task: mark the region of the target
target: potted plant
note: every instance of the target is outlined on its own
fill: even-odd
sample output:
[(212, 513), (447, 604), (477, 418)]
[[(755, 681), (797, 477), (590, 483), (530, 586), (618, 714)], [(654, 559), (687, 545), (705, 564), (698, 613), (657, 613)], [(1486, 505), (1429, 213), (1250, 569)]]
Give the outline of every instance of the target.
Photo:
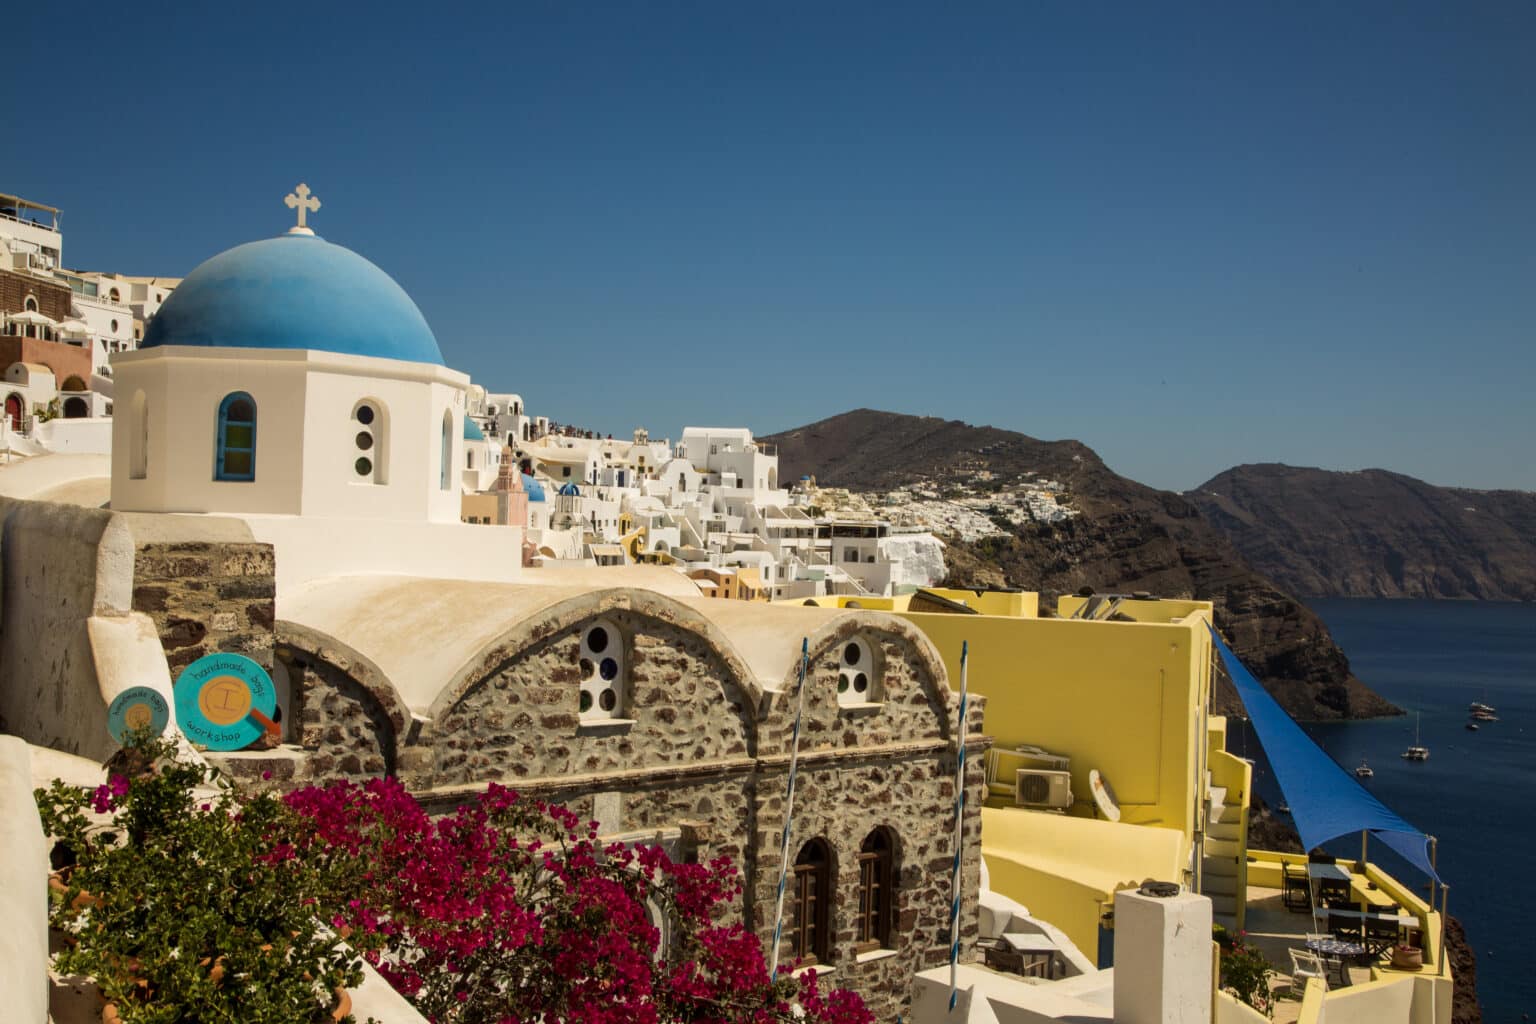
[(272, 794), (239, 798), (210, 768), (175, 758), (171, 743), (141, 735), (130, 742), (131, 775), (116, 775), (94, 792), (56, 782), (35, 792), (42, 823), (70, 867), (58, 882), (50, 920), (67, 938), (56, 965), (63, 972), (92, 976), (122, 1024), (175, 1024), (229, 1019), (258, 1024), (337, 1021), (338, 990), (361, 981), (360, 962), (315, 917), (327, 897), (323, 877), (290, 843), (295, 815)]
[(1410, 971), (1419, 971), (1423, 965), (1422, 952), (1420, 948), (1404, 944), (1397, 944), (1392, 947), (1390, 966), (1396, 969)]

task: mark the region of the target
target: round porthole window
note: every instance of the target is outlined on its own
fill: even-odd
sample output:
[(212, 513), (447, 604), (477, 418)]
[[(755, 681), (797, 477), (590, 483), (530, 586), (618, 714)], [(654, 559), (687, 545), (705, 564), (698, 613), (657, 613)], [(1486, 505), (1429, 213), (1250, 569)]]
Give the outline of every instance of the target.
[(586, 628), (581, 635), (579, 656), (580, 690), (579, 706), (583, 720), (599, 720), (617, 717), (622, 713), (624, 678), (624, 654), (622, 636), (615, 625), (605, 620), (599, 620)]
[(364, 428), (356, 432), (354, 436), (355, 447), (359, 452), (372, 453), (369, 457), (358, 457), (354, 463), (354, 470), (359, 477), (370, 479), (374, 483), (383, 483), (381, 471), (375, 479), (375, 469), (382, 471), (383, 465), (376, 460), (383, 458), (382, 436), (380, 432), (382, 425), (374, 426), (375, 421), (378, 417), (378, 410), (369, 402), (365, 401), (358, 404), (354, 410), (353, 416), (355, 421)]
[(872, 647), (862, 639), (855, 639), (844, 644), (841, 654), (837, 690), (837, 697), (840, 705), (847, 706), (878, 702), (881, 698), (876, 693), (875, 681), (877, 676)]

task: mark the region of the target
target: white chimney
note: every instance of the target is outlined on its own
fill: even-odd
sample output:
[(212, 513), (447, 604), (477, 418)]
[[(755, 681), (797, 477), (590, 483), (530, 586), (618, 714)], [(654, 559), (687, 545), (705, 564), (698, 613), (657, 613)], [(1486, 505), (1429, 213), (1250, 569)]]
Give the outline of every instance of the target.
[(1116, 893), (1114, 905), (1114, 1021), (1118, 1024), (1210, 1024), (1212, 1017), (1212, 903), (1207, 897), (1186, 892), (1171, 883), (1148, 882), (1139, 890), (1124, 890)]

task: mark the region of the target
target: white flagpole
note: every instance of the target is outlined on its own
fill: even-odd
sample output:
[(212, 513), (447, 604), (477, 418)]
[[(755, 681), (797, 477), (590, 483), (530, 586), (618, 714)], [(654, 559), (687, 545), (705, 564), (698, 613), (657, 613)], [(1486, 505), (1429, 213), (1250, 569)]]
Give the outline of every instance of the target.
[(960, 940), (961, 868), (965, 794), (966, 746), (968, 693), (967, 684), (968, 660), (968, 641), (962, 641), (959, 719), (957, 736), (958, 746), (953, 847), (952, 900), (950, 919), (951, 942), (949, 1010), (954, 1011), (957, 1000), (957, 977)]
[(808, 637), (802, 639), (802, 658), (800, 666), (796, 713), (792, 735), (791, 756), (787, 787), (785, 815), (781, 847), (781, 870), (778, 884), (774, 935), (771, 956), (771, 979), (776, 981), (777, 977), (786, 884), (798, 756), (798, 747), (805, 686), (808, 664)]

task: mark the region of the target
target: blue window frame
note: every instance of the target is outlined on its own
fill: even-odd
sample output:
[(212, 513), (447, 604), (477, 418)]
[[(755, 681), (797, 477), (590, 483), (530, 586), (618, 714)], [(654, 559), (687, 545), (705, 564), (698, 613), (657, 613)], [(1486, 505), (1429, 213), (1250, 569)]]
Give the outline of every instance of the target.
[(247, 392), (235, 392), (226, 396), (219, 405), (217, 428), (217, 450), (215, 479), (222, 481), (254, 481), (256, 441), (256, 403)]

